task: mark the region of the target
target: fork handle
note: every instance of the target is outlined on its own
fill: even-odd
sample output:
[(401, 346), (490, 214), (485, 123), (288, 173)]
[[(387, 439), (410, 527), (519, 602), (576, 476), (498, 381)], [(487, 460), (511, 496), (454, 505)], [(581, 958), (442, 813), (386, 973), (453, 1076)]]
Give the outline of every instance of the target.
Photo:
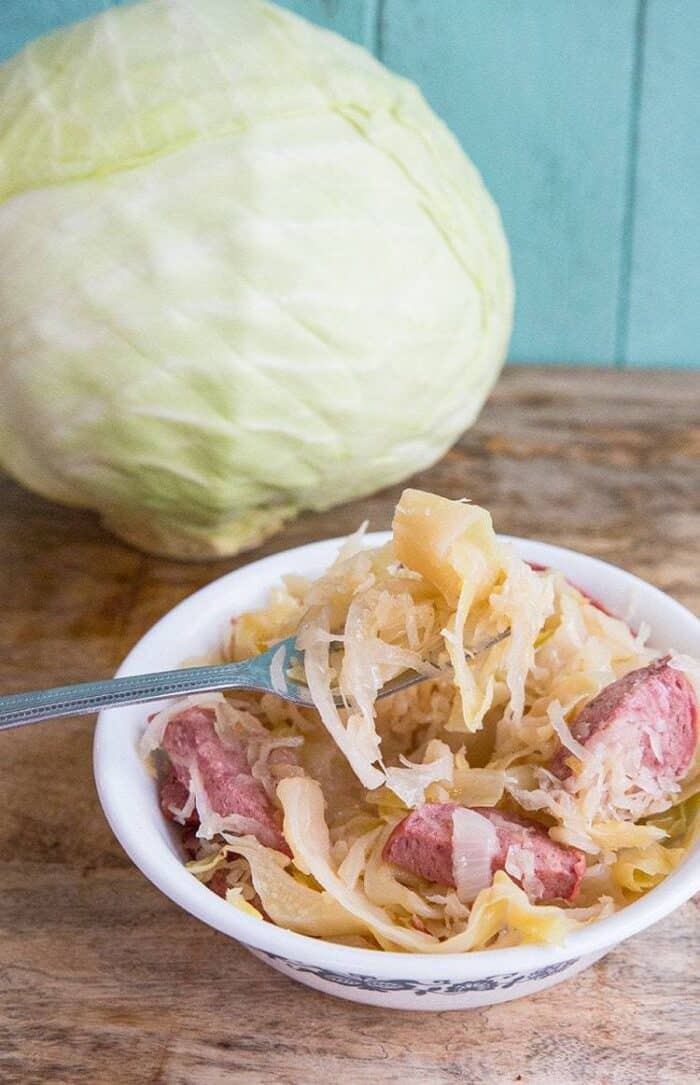
[(253, 689), (266, 689), (256, 666), (250, 666), (257, 660), (247, 660), (241, 663), (213, 665), (122, 677), (0, 697), (0, 730), (48, 719), (90, 713), (99, 709), (153, 701), (168, 697), (238, 688)]

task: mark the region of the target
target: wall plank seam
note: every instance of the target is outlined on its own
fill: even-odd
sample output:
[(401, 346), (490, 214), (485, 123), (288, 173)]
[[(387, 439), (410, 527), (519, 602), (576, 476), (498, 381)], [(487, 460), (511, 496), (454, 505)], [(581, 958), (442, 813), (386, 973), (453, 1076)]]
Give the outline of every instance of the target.
[(637, 181), (639, 158), (639, 144), (640, 118), (644, 76), (645, 46), (647, 24), (648, 0), (639, 0), (635, 24), (634, 61), (633, 65), (627, 152), (627, 170), (624, 217), (622, 225), (620, 263), (616, 320), (614, 366), (624, 368), (629, 364), (628, 353), (631, 277), (636, 211)]
[(364, 42), (366, 46), (378, 59), (382, 59), (383, 36), (384, 0), (365, 0), (364, 9)]

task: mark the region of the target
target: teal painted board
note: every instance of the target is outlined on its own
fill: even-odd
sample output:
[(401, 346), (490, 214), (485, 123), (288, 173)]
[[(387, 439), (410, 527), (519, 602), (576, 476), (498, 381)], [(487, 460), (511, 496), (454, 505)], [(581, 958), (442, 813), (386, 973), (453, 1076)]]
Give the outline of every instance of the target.
[[(106, 8), (130, 0), (0, 0), (0, 61), (12, 55), (29, 41), (59, 27), (87, 17)], [(279, 0), (280, 5), (371, 49), (375, 46), (378, 0)]]
[(501, 209), (512, 249), (518, 296), (512, 358), (527, 361), (613, 362), (620, 291), (621, 251), (629, 163), (628, 159), (637, 0), (497, 0), (386, 0), (380, 34), (381, 56), (390, 67), (416, 80), (432, 105), (453, 130), (482, 173)]
[(382, 0), (276, 0), (280, 5), (305, 17), (317, 24), (339, 33), (357, 43), (365, 46), (371, 50), (375, 49), (378, 19), (378, 6)]
[(700, 3), (696, 0), (653, 0), (648, 4), (638, 127), (638, 147), (631, 256), (628, 319), (624, 357), (627, 365), (700, 364)]
[(87, 17), (119, 3), (119, 0), (60, 0), (0, 0), (0, 61), (12, 55), (29, 41), (59, 27)]
[[(518, 301), (511, 356), (517, 361), (591, 361), (635, 365), (700, 363), (700, 202), (696, 180), (700, 173), (700, 0), (453, 0), (281, 0), (282, 5), (377, 52), (390, 66), (416, 80), (479, 167), (502, 210), (513, 253)], [(0, 61), (40, 34), (109, 7), (111, 0), (0, 0)]]

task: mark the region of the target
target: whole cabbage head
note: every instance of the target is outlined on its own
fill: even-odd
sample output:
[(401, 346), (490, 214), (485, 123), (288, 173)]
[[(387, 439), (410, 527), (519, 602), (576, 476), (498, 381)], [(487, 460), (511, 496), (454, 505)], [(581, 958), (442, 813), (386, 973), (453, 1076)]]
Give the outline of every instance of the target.
[(508, 254), (498, 213), (473, 166), (412, 84), (390, 73), (364, 50), (260, 0), (150, 0), (118, 8), (34, 42), (0, 68), (0, 464), (24, 484), (56, 501), (97, 509), (114, 532), (145, 550), (192, 558), (229, 554), (256, 543), (301, 509), (320, 509), (393, 483), (437, 460), (476, 416), (502, 364), (512, 321), (512, 286)]

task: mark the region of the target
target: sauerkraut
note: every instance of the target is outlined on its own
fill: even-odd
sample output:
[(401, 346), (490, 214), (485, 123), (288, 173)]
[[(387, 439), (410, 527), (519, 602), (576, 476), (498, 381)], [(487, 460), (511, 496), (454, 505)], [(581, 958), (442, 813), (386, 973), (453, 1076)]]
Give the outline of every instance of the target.
[[(560, 940), (577, 927), (615, 911), (651, 888), (683, 859), (695, 831), (700, 775), (697, 754), (698, 665), (672, 652), (667, 665), (681, 674), (691, 693), (683, 741), (695, 740), (680, 770), (663, 767), (673, 737), (663, 719), (663, 687), (656, 720), (647, 726), (629, 709), (635, 726), (596, 718), (596, 742), (576, 722), (604, 689), (635, 697), (640, 683), (613, 684), (652, 663), (658, 656), (641, 635), (553, 570), (530, 566), (496, 536), (487, 510), (409, 489), (396, 507), (392, 543), (373, 550), (364, 546), (362, 529), (348, 541), (325, 574), (311, 583), (290, 573), (263, 610), (236, 616), (219, 660), (239, 661), (296, 632), (315, 709), (293, 706), (274, 694), (213, 694), (176, 703), (149, 720), (141, 751), (164, 775), (167, 726), (196, 705), (210, 713), (212, 733), (204, 762), (195, 746), (180, 765), (167, 815), (181, 824), (191, 872), (239, 910), (304, 934), (365, 948), (444, 953)], [(388, 844), (411, 811), (450, 803), (448, 836), (424, 845), (454, 848), (443, 882), (385, 859)], [(580, 864), (570, 898), (547, 899), (547, 883), (527, 842), (544, 836)], [(235, 744), (245, 747), (249, 768), (244, 805), (226, 814), (242, 776), (225, 777)], [(420, 672), (423, 682), (378, 702), (377, 693), (386, 682), (407, 669)], [(498, 810), (497, 824), (512, 822), (520, 837), (508, 847), (476, 810)], [(273, 825), (286, 851), (265, 846)], [(470, 651), (503, 633), (505, 638), (472, 657)], [(422, 870), (440, 865), (424, 850)], [(333, 702), (339, 690), (345, 707)]]

